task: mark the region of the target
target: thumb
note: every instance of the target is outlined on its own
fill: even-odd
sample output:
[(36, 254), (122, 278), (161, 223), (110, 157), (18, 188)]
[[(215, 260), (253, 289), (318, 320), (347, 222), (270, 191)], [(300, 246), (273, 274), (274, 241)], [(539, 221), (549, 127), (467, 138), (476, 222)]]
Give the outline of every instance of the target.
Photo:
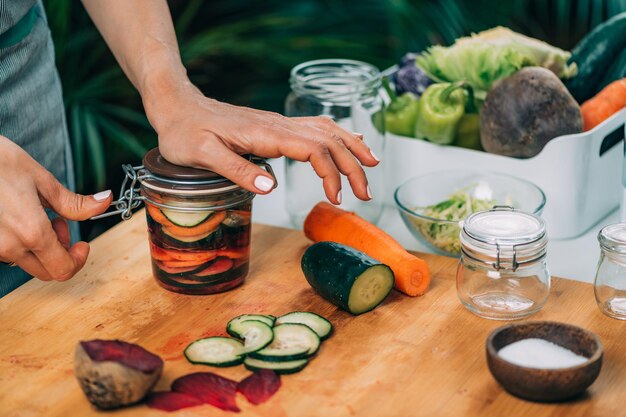
[(52, 175), (48, 173), (37, 180), (37, 188), (43, 204), (54, 211), (61, 216), (69, 220), (74, 220), (78, 221), (88, 219), (93, 216), (100, 214), (106, 211), (112, 200), (112, 194), (111, 190), (102, 191), (96, 194), (87, 196), (74, 193), (69, 190), (56, 180)]
[(238, 185), (252, 192), (259, 194), (267, 194), (275, 187), (274, 179), (264, 170), (253, 163), (248, 161), (229, 149), (225, 146), (216, 146), (209, 155), (202, 159), (202, 166), (211, 170), (229, 179)]

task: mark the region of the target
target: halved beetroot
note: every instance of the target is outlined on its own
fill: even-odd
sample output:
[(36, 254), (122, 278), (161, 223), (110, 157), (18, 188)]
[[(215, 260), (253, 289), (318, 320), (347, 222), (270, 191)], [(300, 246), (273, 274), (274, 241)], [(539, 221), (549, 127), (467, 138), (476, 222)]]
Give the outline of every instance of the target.
[(74, 360), (74, 371), (81, 387), (90, 402), (99, 407), (105, 409), (115, 408), (137, 402), (144, 398), (156, 383), (161, 375), (163, 364), (162, 359), (146, 350), (140, 346), (118, 340), (93, 340), (91, 341), (82, 341), (77, 345)]
[(205, 277), (220, 274), (225, 272), (231, 269), (233, 265), (233, 261), (231, 259), (224, 257), (219, 257), (212, 262), (209, 266), (194, 274), (196, 276), (201, 277)]
[(164, 391), (160, 392), (154, 392), (149, 394), (146, 399), (146, 403), (148, 407), (165, 411), (173, 411), (205, 404), (203, 401), (189, 394), (172, 391)]
[(257, 405), (265, 402), (268, 400), (277, 392), (281, 385), (280, 377), (274, 371), (268, 370), (259, 370), (238, 383), (237, 390), (243, 394), (250, 403)]
[(171, 389), (175, 391), (191, 395), (206, 403), (214, 406), (223, 410), (237, 412), (241, 411), (236, 404), (236, 398), (237, 382), (210, 372), (197, 372), (178, 378), (172, 384)]

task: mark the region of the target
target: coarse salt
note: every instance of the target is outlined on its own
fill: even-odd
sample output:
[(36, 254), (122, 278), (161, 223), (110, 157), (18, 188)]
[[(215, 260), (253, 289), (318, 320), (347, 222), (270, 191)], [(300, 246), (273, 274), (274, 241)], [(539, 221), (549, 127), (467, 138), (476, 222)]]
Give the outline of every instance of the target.
[(555, 369), (566, 368), (579, 365), (587, 361), (586, 357), (577, 354), (570, 350), (543, 339), (537, 338), (526, 338), (510, 344), (504, 347), (498, 351), (498, 355), (508, 362), (518, 365), (532, 368), (549, 369)]

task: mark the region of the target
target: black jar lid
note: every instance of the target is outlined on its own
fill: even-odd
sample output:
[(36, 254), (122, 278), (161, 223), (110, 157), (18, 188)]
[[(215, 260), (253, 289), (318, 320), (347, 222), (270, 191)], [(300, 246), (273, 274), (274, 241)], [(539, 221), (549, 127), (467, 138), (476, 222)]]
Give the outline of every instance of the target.
[[(227, 191), (239, 188), (238, 186), (228, 179), (213, 171), (182, 166), (171, 163), (164, 158), (157, 147), (147, 152), (143, 159), (144, 172), (142, 174), (142, 185), (161, 191), (188, 193), (198, 194), (199, 193), (213, 193)], [(250, 161), (250, 155), (243, 156)]]

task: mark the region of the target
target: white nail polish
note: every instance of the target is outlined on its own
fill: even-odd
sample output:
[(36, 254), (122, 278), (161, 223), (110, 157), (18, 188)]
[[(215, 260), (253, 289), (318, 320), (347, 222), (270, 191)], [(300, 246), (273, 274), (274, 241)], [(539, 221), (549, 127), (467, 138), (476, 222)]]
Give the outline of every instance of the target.
[(373, 198), (372, 195), (371, 191), (369, 186), (368, 185), (366, 189), (368, 198), (371, 199)]
[(371, 156), (378, 162), (380, 162), (380, 160), (375, 153), (371, 150), (370, 149)]
[(107, 199), (111, 196), (112, 192), (111, 190), (107, 190), (105, 191), (99, 192), (93, 195), (93, 197), (97, 202), (101, 202)]
[(358, 137), (362, 139), (365, 136), (361, 133), (355, 132), (352, 132), (353, 135)]
[(259, 190), (263, 192), (267, 192), (271, 190), (273, 188), (274, 184), (273, 180), (269, 178), (262, 175), (260, 175), (255, 178), (254, 182), (254, 186)]
[(340, 189), (339, 192), (337, 194), (336, 198), (337, 204), (341, 204), (342, 200), (342, 192)]

